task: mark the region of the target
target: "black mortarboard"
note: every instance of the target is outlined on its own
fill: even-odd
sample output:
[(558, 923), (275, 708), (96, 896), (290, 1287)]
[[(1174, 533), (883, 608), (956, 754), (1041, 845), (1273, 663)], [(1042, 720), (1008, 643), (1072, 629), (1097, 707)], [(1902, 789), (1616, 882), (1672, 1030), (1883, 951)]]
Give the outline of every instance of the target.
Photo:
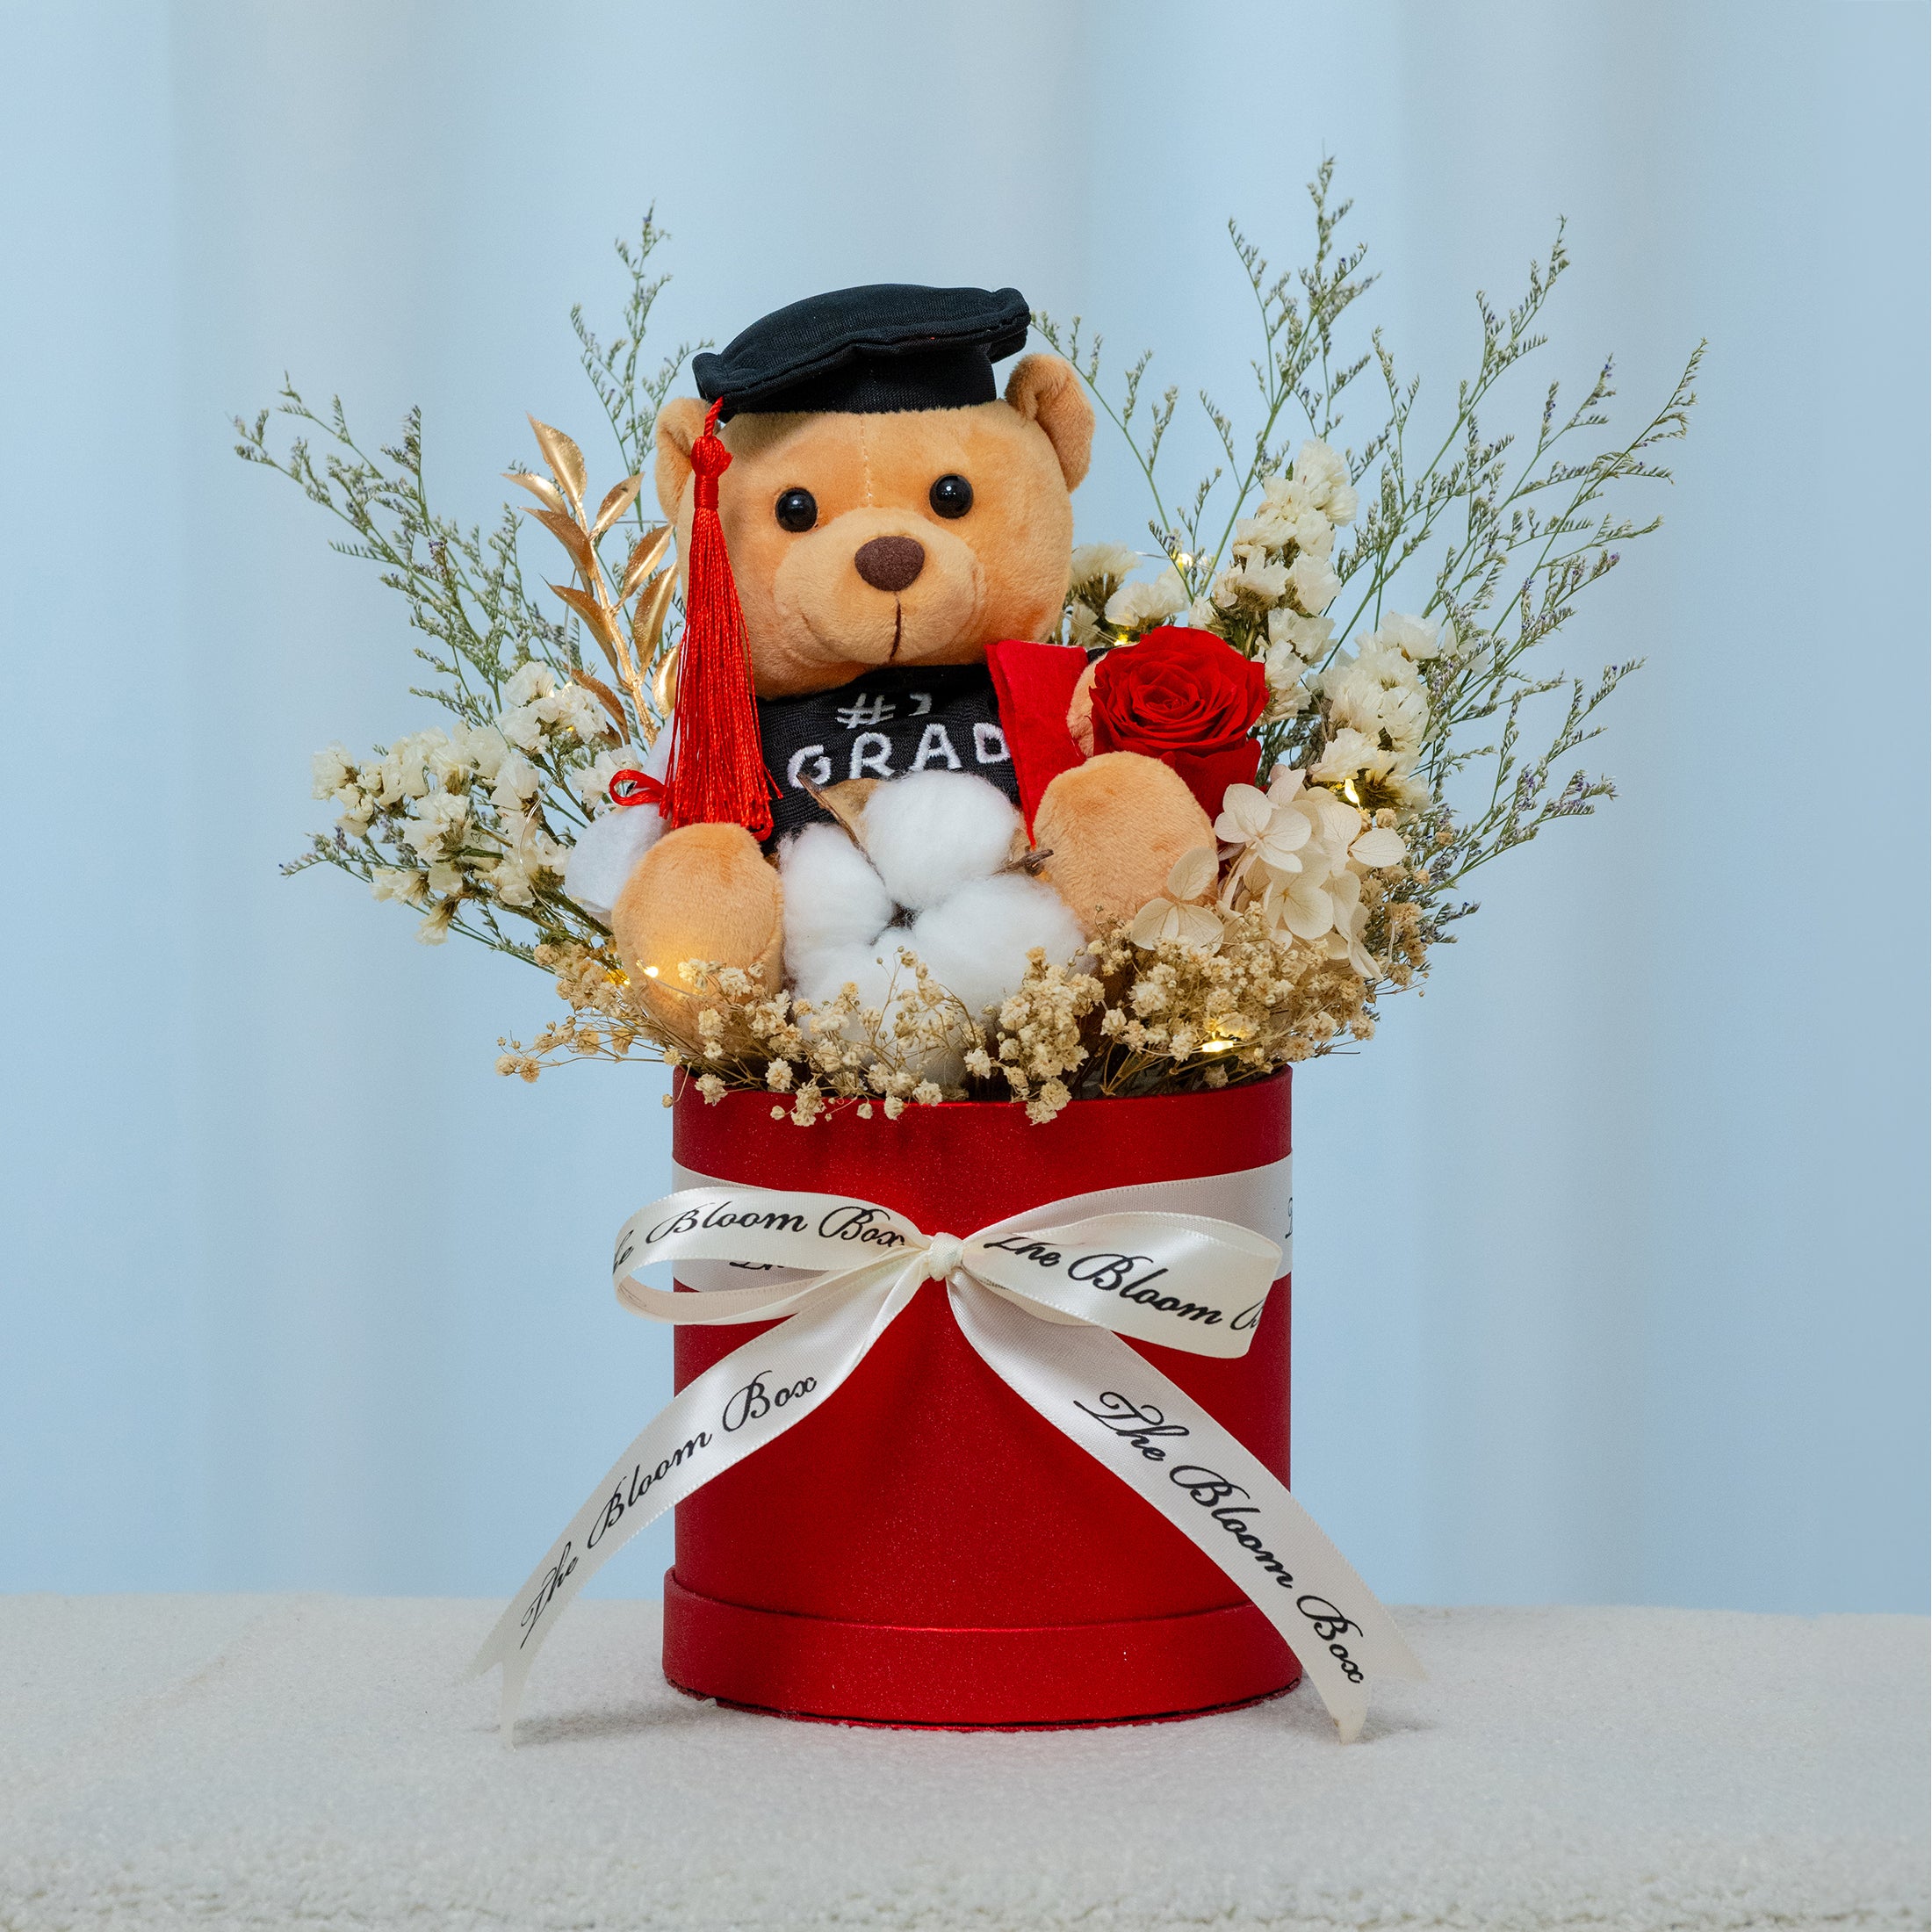
[(700, 393), (707, 401), (722, 402), (721, 421), (739, 413), (819, 412), (872, 413), (962, 407), (993, 400), (998, 393), (991, 364), (1020, 350), (1026, 340), (1030, 314), (1024, 297), (1016, 289), (932, 288), (904, 285), (874, 285), (810, 297), (770, 314), (739, 334), (721, 353), (697, 355), (692, 366)]

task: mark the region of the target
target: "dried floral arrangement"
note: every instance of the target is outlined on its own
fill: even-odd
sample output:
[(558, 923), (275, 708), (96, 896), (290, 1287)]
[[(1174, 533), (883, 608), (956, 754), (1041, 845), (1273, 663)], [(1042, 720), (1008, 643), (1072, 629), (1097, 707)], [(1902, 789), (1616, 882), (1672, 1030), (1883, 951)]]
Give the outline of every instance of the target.
[[(1316, 242), (1308, 265), (1278, 275), (1232, 224), (1229, 234), (1262, 328), (1252, 428), (1200, 395), (1226, 461), (1177, 495), (1159, 467), (1180, 389), (1146, 400), (1150, 353), (1107, 384), (1097, 335), (1036, 314), (1036, 333), (1069, 358), (1121, 436), (1150, 491), (1151, 551), (1105, 544), (1076, 550), (1059, 638), (1094, 660), (1071, 724), (1084, 746), (1236, 758), (1257, 782), (1216, 786), (1215, 845), (1186, 854), (1157, 898), (1071, 960), (1036, 955), (1010, 997), (975, 1013), (907, 949), (888, 999), (866, 1005), (854, 987), (813, 1005), (743, 969), (684, 962), (681, 999), (645, 1002), (621, 967), (609, 927), (564, 890), (571, 847), (666, 730), (675, 698), (677, 591), (668, 527), (652, 527), (638, 500), (657, 413), (696, 343), (644, 363), (662, 233), (651, 219), (618, 252), (631, 285), (618, 333), (606, 343), (572, 310), (583, 365), (616, 449), (620, 479), (599, 494), (573, 439), (531, 419), (544, 469), (508, 472), (570, 567), (547, 605), (524, 578), (514, 508), (489, 531), (430, 509), (417, 412), (396, 444), (365, 451), (337, 401), (320, 415), (286, 383), (278, 409), (236, 423), (243, 458), (278, 470), (348, 526), (342, 552), (368, 560), (407, 602), (429, 679), (412, 692), (447, 717), (358, 759), (337, 744), (315, 757), (313, 789), (339, 817), (286, 871), (328, 864), (415, 911), (424, 942), (461, 934), (550, 972), (566, 1012), (528, 1044), (503, 1040), (499, 1071), (528, 1079), (562, 1059), (659, 1058), (687, 1071), (707, 1098), (753, 1086), (803, 1125), (844, 1104), (867, 1114), (955, 1099), (1018, 1099), (1043, 1121), (1075, 1099), (1226, 1085), (1371, 1036), (1380, 998), (1417, 984), (1473, 904), (1466, 883), (1478, 867), (1615, 794), (1608, 778), (1557, 769), (1597, 733), (1597, 711), (1640, 660), (1610, 665), (1593, 683), (1541, 670), (1535, 658), (1632, 542), (1659, 527), (1624, 511), (1627, 487), (1668, 481), (1658, 446), (1685, 433), (1701, 346), (1663, 404), (1629, 435), (1608, 436), (1611, 365), (1567, 409), (1550, 384), (1528, 447), (1483, 425), (1498, 384), (1545, 342), (1539, 320), (1568, 263), (1561, 235), (1506, 312), (1479, 297), (1480, 353), (1446, 424), (1412, 446), (1419, 381), (1402, 376), (1380, 330), (1351, 341), (1356, 306), (1373, 285), (1325, 163), (1310, 186)], [(1358, 443), (1343, 441), (1344, 407), (1371, 394), (1373, 427)], [(285, 450), (270, 447), (271, 413), (297, 425)]]

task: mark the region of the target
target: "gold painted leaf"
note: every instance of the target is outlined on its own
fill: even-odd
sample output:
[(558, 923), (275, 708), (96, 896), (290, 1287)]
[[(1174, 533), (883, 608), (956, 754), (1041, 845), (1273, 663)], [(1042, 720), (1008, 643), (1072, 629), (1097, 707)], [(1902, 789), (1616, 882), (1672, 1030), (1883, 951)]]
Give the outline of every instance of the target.
[(621, 643), (621, 637), (610, 613), (589, 594), (576, 588), (553, 584), (549, 588), (590, 626), (609, 659), (615, 671), (620, 667), (616, 652)]
[(645, 534), (633, 549), (625, 565), (619, 588), (619, 597), (629, 598), (658, 567), (670, 544), (674, 534), (672, 527), (667, 524), (654, 528)]
[(580, 513), (587, 485), (587, 474), (582, 453), (574, 441), (565, 433), (532, 417), (529, 418), (544, 458), (573, 507)]
[(613, 689), (601, 680), (580, 667), (574, 667), (571, 674), (573, 681), (593, 694), (614, 720), (616, 741), (622, 742), (629, 734), (629, 722), (621, 702)]
[(646, 664), (655, 654), (675, 585), (675, 573), (667, 570), (663, 572), (643, 590), (635, 607), (631, 636), (638, 662)]
[(847, 781), (829, 788), (824, 788), (800, 774), (799, 785), (819, 808), (828, 812), (861, 853), (866, 850), (862, 820), (863, 808), (876, 785), (877, 780)]
[(674, 645), (661, 660), (652, 678), (652, 694), (657, 710), (661, 717), (668, 718), (675, 709), (679, 679), (679, 649)]
[(612, 487), (605, 496), (592, 525), (592, 537), (601, 537), (634, 502), (641, 487), (642, 475), (632, 475)]
[(550, 482), (528, 472), (515, 471), (504, 473), (506, 479), (527, 489), (549, 508), (560, 513), (566, 510), (566, 507), (564, 498)]
[(563, 545), (587, 581), (594, 580), (595, 563), (589, 539), (580, 525), (566, 514), (544, 509), (532, 509), (526, 506), (524, 511), (552, 533)]

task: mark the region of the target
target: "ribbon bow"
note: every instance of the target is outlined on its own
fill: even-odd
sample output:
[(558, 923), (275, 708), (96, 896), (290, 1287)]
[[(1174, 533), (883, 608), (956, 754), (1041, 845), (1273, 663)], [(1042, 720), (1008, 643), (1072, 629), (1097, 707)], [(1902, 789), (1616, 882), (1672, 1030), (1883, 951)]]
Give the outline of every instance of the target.
[[(1254, 1230), (1288, 1164), (1235, 1175), (1102, 1191), (1010, 1216), (969, 1236), (926, 1233), (888, 1208), (847, 1197), (697, 1180), (634, 1215), (619, 1234), (613, 1272), (617, 1298), (635, 1312), (673, 1323), (778, 1323), (695, 1378), (639, 1434), (550, 1548), (478, 1653), (471, 1674), (502, 1665), (502, 1728), (508, 1742), (534, 1656), (565, 1607), (598, 1568), (640, 1528), (827, 1402), (926, 1284), (942, 1283), (966, 1340), (1018, 1395), (1161, 1512), (1222, 1568), (1289, 1643), (1346, 1741), (1359, 1734), (1372, 1675), (1423, 1675), (1388, 1615), (1280, 1480), (1218, 1422), (1121, 1337), (1215, 1357), (1244, 1355), (1283, 1258), (1282, 1245)], [(696, 1294), (650, 1288), (634, 1271), (673, 1260)], [(716, 1285), (749, 1266), (768, 1277), (753, 1287)], [(1154, 1204), (1229, 1208), (1239, 1220)]]

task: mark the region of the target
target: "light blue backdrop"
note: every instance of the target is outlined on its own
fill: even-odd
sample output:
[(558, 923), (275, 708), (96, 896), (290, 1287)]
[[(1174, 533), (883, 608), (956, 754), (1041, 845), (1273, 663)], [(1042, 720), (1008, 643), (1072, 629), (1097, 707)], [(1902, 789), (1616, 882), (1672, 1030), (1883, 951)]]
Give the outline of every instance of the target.
[[(7, 731), (0, 1440), (0, 1584), (18, 1588), (506, 1592), (668, 1386), (664, 1336), (619, 1314), (603, 1283), (612, 1229), (666, 1182), (667, 1135), (652, 1074), (570, 1069), (530, 1089), (491, 1072), (496, 1035), (536, 1027), (551, 1004), (537, 975), (459, 945), (432, 952), (341, 879), (275, 876), (313, 825), (307, 754), (418, 725), (400, 611), (290, 487), (233, 459), (225, 417), (268, 400), (285, 367), (378, 436), (418, 400), (443, 501), (487, 515), (528, 443), (522, 412), (588, 427), (566, 308), (610, 314), (620, 285), (609, 246), (653, 201), (674, 235), (664, 334), (724, 336), (784, 299), (868, 278), (1014, 284), (1193, 383), (1239, 384), (1249, 314), (1221, 225), (1232, 213), (1283, 260), (1305, 245), (1303, 181), (1332, 150), (1385, 278), (1373, 299), (1406, 359), (1441, 382), (1469, 361), (1474, 286), (1509, 296), (1563, 212), (1580, 264), (1554, 311), (1558, 372), (1579, 378), (1614, 346), (1632, 407), (1654, 400), (1700, 334), (1713, 351), (1667, 525), (1590, 603), (1560, 652), (1577, 669), (1647, 652), (1600, 749), (1624, 800), (1510, 861), (1421, 1001), (1395, 1002), (1373, 1049), (1298, 1078), (1297, 1489), (1381, 1590), (1395, 1599), (1632, 1601), (1806, 1610), (1922, 1608), (1926, 1577), (1927, 15), (1922, 5), (1049, 7), (68, 4), (9, 10), (0, 59), (9, 145), (0, 243), (0, 584)], [(1105, 443), (1079, 508), (1085, 537), (1141, 531), (1122, 451)], [(616, 1590), (654, 1591), (666, 1537), (607, 1572)]]

